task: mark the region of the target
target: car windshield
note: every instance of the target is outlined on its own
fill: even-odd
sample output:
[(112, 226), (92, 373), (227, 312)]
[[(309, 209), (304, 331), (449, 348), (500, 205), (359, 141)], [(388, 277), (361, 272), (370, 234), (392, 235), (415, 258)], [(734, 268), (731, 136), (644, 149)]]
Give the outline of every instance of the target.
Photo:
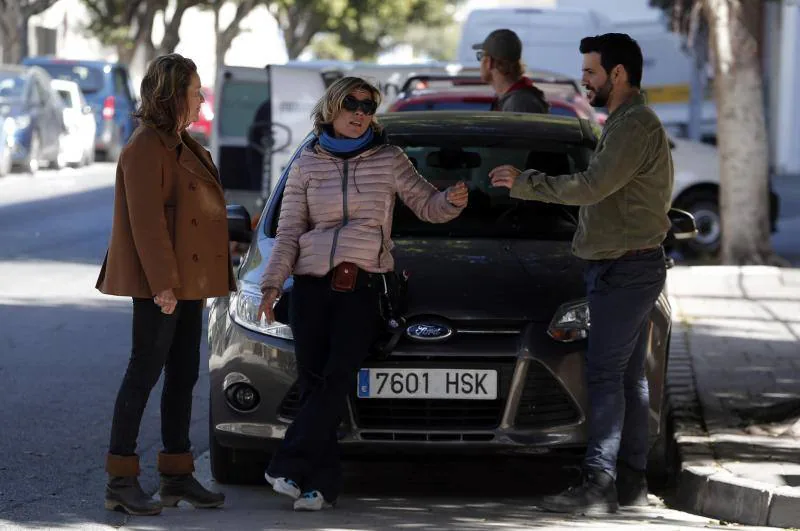
[(0, 71), (0, 100), (4, 100), (8, 101), (13, 100), (20, 100), (24, 98), (25, 82), (24, 78), (16, 73)]
[[(420, 143), (409, 137), (391, 136), (392, 143), (402, 146), (411, 162), (426, 179), (441, 190), (460, 181), (465, 181), (470, 189), (468, 206), (460, 216), (448, 223), (434, 224), (421, 221), (399, 199), (395, 204), (392, 238), (425, 238), (429, 237), (530, 239), (567, 241), (571, 239), (577, 226), (577, 208), (535, 201), (525, 201), (511, 198), (507, 189), (493, 188), (489, 182), (488, 171), (502, 164), (510, 164), (521, 169), (536, 169), (551, 175), (560, 175), (582, 171), (587, 167), (592, 152), (589, 147), (551, 141), (536, 141), (513, 139), (488, 139), (485, 143), (442, 137), (434, 143)], [(265, 226), (264, 230), (274, 236), (277, 225), (277, 216), (270, 227)]]
[(552, 175), (566, 174), (584, 170), (592, 153), (588, 148), (563, 144), (506, 146), (500, 147), (481, 145), (456, 146), (445, 141), (435, 145), (404, 145), (404, 150), (418, 170), (428, 181), (441, 190), (460, 181), (466, 182), (470, 191), (468, 206), (460, 216), (448, 223), (434, 224), (421, 221), (399, 200), (395, 209), (393, 227), (393, 238), (424, 237), (438, 237), (516, 238), (544, 240), (571, 240), (577, 225), (577, 208), (511, 198), (507, 189), (491, 187), (488, 175), (493, 168), (503, 164), (510, 164), (521, 169), (533, 168)]
[(76, 82), (84, 94), (99, 92), (103, 87), (104, 83), (103, 72), (100, 68), (80, 65), (61, 64), (52, 63), (39, 65), (48, 72), (53, 79), (61, 79)]

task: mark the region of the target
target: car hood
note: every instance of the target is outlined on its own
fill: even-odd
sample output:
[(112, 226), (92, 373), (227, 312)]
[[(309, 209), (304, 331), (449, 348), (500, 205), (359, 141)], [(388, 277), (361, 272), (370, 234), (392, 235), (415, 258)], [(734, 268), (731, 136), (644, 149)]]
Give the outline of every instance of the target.
[[(513, 327), (529, 321), (549, 323), (559, 305), (585, 296), (581, 261), (571, 254), (570, 242), (562, 241), (500, 240), (484, 239), (397, 239), (392, 252), (396, 262), (396, 270), (409, 272), (409, 317), (417, 316), (438, 317), (466, 327)], [(274, 244), (273, 238), (263, 238), (251, 251), (241, 275), (240, 280), (252, 285), (258, 285)]]
[(549, 322), (558, 306), (564, 302), (582, 297), (584, 293), (580, 262), (570, 253), (570, 242), (478, 239), (468, 240), (413, 239), (395, 241), (396, 271), (409, 271), (409, 315), (438, 316), (457, 323), (510, 324), (528, 321)]

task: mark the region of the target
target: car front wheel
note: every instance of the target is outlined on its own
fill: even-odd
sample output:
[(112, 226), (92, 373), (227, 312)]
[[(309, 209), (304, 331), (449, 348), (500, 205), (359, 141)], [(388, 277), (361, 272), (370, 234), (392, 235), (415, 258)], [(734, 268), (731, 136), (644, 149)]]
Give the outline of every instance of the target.
[(264, 473), (272, 455), (265, 451), (238, 449), (222, 446), (218, 441), (214, 432), (213, 423), (209, 415), (209, 428), (210, 462), (212, 475), (215, 481), (222, 484), (261, 484), (266, 483)]

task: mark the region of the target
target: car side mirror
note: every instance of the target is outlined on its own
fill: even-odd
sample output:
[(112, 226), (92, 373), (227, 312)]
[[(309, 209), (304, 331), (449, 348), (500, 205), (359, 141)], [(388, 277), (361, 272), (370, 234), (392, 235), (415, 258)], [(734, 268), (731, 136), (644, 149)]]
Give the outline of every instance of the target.
[(698, 233), (694, 218), (689, 212), (671, 207), (668, 214), (671, 224), (666, 241), (679, 241), (690, 240), (696, 237)]
[(238, 243), (250, 243), (252, 239), (253, 233), (251, 225), (251, 218), (247, 210), (242, 205), (226, 205), (227, 215), (227, 219), (229, 236), (229, 240)]

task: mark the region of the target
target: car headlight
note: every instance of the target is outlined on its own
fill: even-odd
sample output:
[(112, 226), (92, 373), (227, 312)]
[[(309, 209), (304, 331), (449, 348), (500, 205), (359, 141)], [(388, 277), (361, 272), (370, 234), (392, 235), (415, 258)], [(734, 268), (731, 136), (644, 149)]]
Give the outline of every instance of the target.
[(590, 327), (590, 315), (588, 303), (585, 299), (562, 304), (556, 312), (548, 328), (548, 335), (556, 341), (567, 343), (582, 340), (587, 338)]
[(17, 129), (25, 129), (29, 127), (31, 123), (31, 117), (26, 115), (27, 116), (19, 116), (14, 119), (15, 123)]
[(293, 340), (293, 335), (290, 327), (286, 324), (275, 321), (271, 323), (267, 323), (265, 319), (260, 319), (258, 315), (258, 309), (262, 299), (262, 294), (258, 291), (240, 288), (232, 297), (230, 309), (232, 319), (238, 324), (250, 330), (273, 337), (289, 340)]

